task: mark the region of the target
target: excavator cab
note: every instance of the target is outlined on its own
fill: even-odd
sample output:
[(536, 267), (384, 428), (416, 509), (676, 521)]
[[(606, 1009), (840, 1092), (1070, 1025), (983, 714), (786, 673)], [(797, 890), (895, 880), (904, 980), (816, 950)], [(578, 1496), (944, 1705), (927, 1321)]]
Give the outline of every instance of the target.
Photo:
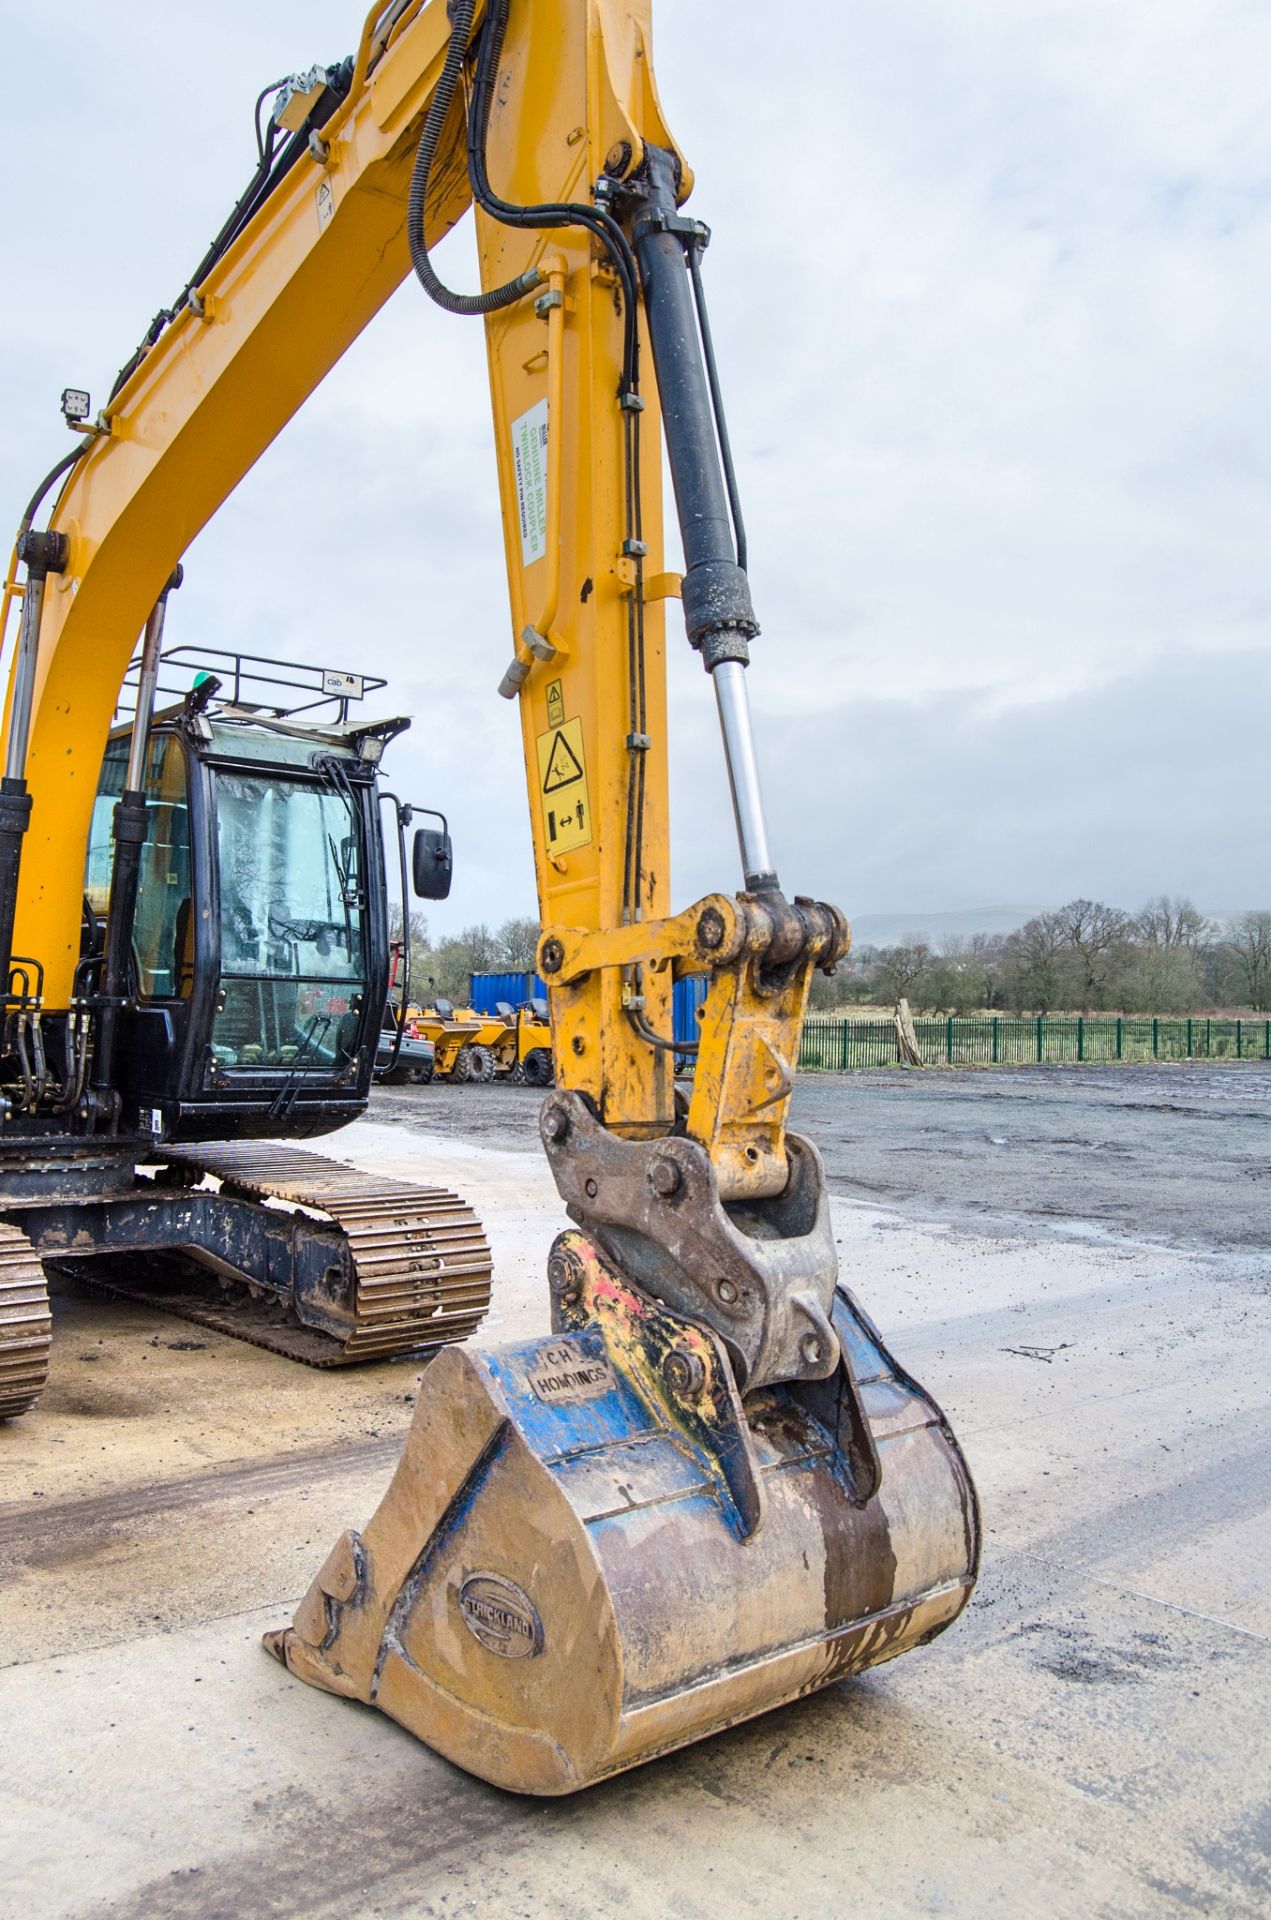
[[(255, 697), (259, 678), (276, 682), (279, 664), (221, 655), (216, 676), (201, 671), (178, 704), (153, 710), (159, 675), (188, 681), (190, 663), (147, 642), (137, 713), (109, 732), (89, 826), (79, 953), (69, 1011), (43, 1006), (39, 959), (14, 959), (0, 1062), (0, 1421), (30, 1410), (45, 1384), (52, 1329), (44, 1263), (72, 1263), (82, 1278), (315, 1365), (336, 1366), (431, 1350), (473, 1332), (489, 1302), (490, 1254), (476, 1216), (444, 1188), (371, 1176), (278, 1143), (336, 1129), (366, 1107), (390, 972), (383, 802), (392, 803), (403, 919), (410, 866), (404, 835), (417, 810), (378, 790), (382, 751), (408, 721), (354, 722), (348, 713), (366, 678), (289, 667), (293, 711)], [(445, 822), (417, 830), (413, 862), (434, 897), (448, 886), (452, 852)], [(216, 702), (229, 658), (233, 697)]]
[[(404, 725), (399, 720), (374, 729), (310, 727), (232, 708), (192, 714), (182, 708), (157, 716), (150, 737), (145, 788), (148, 815), (132, 932), (132, 990), (121, 1013), (117, 1088), (128, 1112), (158, 1117), (152, 1129), (170, 1141), (325, 1132), (342, 1125), (365, 1107), (388, 978), (386, 883), (381, 844), (376, 769), (382, 741)], [(114, 854), (113, 813), (124, 787), (131, 731), (113, 732), (104, 757), (89, 842), (85, 887), (90, 948), (103, 942)]]

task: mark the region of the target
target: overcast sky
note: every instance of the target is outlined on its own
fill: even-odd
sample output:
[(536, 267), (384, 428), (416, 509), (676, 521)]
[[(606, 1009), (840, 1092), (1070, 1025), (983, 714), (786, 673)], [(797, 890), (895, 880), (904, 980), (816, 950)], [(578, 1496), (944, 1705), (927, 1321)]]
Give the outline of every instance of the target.
[[(662, 103), (698, 177), (693, 207), (715, 230), (707, 264), (713, 319), (750, 532), (752, 586), (763, 626), (750, 677), (778, 863), (788, 890), (829, 896), (852, 914), (922, 913), (1092, 894), (1131, 908), (1158, 891), (1187, 891), (1209, 910), (1271, 904), (1265, 740), (1271, 723), (1268, 352), (1271, 305), (1271, 9), (1254, 0), (804, 0), (654, 0)], [(515, 713), (494, 694), (510, 643), (480, 323), (446, 317), (411, 283), (398, 294), (193, 546), (168, 636), (381, 671), (415, 727), (392, 751), (392, 785), (452, 815), (460, 876), (433, 932), (534, 910), (529, 835)], [(152, 314), (175, 294), (251, 171), (253, 97), (269, 80), (351, 52), (362, 18), (355, 3), (74, 0), (39, 10), (3, 0), (12, 205), (0, 304), (0, 476), (11, 519), (67, 441), (57, 405), (64, 384), (89, 384), (98, 405)], [(740, 881), (710, 689), (670, 609), (675, 905)], [(468, 223), (442, 256), (451, 284), (476, 283)]]

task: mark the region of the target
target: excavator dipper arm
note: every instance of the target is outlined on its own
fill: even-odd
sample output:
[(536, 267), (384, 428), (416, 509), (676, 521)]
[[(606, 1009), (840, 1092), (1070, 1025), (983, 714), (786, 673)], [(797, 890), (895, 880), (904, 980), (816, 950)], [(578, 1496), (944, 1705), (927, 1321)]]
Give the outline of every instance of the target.
[[(411, 209), (431, 204), (431, 146), (463, 106), (482, 291), (458, 296), (441, 284), (416, 227), (411, 242), (417, 274), (440, 305), (485, 316), (515, 647), (499, 691), (519, 702), (543, 929), (538, 966), (549, 986), (557, 1083), (540, 1115), (548, 1159), (575, 1229), (559, 1237), (549, 1262), (552, 1338), (484, 1353), (449, 1351), (429, 1370), (401, 1465), (368, 1529), (338, 1541), (291, 1626), (266, 1642), (303, 1679), (375, 1704), (472, 1771), (518, 1791), (564, 1793), (928, 1639), (962, 1610), (976, 1573), (979, 1522), (966, 1465), (937, 1407), (896, 1365), (841, 1285), (820, 1156), (785, 1128), (811, 974), (847, 953), (849, 930), (834, 907), (781, 893), (765, 820), (744, 678), (756, 622), (745, 569), (745, 537), (705, 314), (701, 261), (708, 230), (681, 211), (692, 178), (663, 119), (653, 77), (647, 0), (452, 0), (450, 56), (416, 153)], [(715, 690), (745, 886), (674, 913), (669, 894), (663, 611), (674, 596)], [(692, 1095), (674, 1089), (670, 990), (685, 973), (709, 975)], [(661, 543), (661, 428), (665, 433), (685, 563), (683, 580), (668, 574)]]

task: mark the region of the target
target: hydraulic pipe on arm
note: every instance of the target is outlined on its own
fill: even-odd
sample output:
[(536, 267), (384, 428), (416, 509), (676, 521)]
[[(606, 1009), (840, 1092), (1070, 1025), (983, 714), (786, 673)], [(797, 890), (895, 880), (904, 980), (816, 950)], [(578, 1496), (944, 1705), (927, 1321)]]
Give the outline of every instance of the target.
[(679, 215), (676, 193), (681, 168), (674, 152), (646, 147), (644, 197), (632, 223), (686, 565), (681, 595), (688, 635), (714, 685), (746, 888), (750, 891), (777, 891), (778, 880), (769, 845), (745, 676), (750, 640), (759, 633), (741, 553), (740, 525), (734, 485), (723, 467), (727, 443), (714, 382), (709, 384), (685, 248), (699, 245), (705, 232), (700, 223)]

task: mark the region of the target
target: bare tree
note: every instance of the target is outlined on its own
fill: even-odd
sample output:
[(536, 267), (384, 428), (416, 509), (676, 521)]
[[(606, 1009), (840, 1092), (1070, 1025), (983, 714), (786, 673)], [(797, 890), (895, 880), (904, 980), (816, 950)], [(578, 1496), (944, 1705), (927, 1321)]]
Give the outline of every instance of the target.
[(1061, 962), (1065, 939), (1064, 927), (1058, 914), (1048, 912), (1033, 917), (1007, 939), (1004, 950), (1014, 976), (1012, 1002), (1019, 1008), (1030, 1008), (1045, 1015), (1060, 1003), (1063, 971)]
[(529, 971), (535, 966), (540, 927), (536, 920), (528, 918), (510, 918), (500, 926), (495, 937), (498, 954), (497, 967), (510, 971)]
[(1182, 1012), (1201, 1003), (1204, 996), (1203, 967), (1215, 930), (1188, 898), (1162, 895), (1149, 901), (1134, 918), (1131, 937), (1133, 943), (1128, 965), (1120, 978), (1120, 1003), (1127, 1009), (1157, 1012)]
[(901, 944), (879, 950), (874, 969), (875, 990), (880, 996), (893, 1004), (903, 998), (916, 997), (916, 989), (929, 971), (932, 955), (926, 935), (918, 932), (904, 934)]
[(1212, 925), (1187, 897), (1160, 895), (1148, 901), (1133, 922), (1133, 931), (1143, 945), (1166, 952), (1186, 951), (1194, 954), (1204, 948), (1214, 932)]
[(1250, 1007), (1258, 1011), (1271, 1010), (1271, 909), (1243, 912), (1231, 924), (1224, 947), (1238, 974)]
[(1085, 899), (1075, 899), (1058, 910), (1057, 918), (1065, 941), (1080, 961), (1082, 1002), (1087, 1009), (1101, 1004), (1105, 986), (1114, 959), (1124, 946), (1133, 924), (1121, 910)]

